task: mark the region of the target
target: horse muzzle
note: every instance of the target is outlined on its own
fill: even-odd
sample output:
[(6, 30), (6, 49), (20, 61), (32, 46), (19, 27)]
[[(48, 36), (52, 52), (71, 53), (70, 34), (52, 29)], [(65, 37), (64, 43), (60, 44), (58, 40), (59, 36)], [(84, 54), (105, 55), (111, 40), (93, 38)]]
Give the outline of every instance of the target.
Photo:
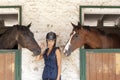
[(40, 54), (41, 53), (41, 49), (34, 49), (30, 51), (34, 52), (33, 53), (32, 57), (33, 56), (36, 56)]
[(64, 52), (62, 52), (66, 55), (64, 56), (69, 56), (71, 54), (71, 50), (64, 50)]

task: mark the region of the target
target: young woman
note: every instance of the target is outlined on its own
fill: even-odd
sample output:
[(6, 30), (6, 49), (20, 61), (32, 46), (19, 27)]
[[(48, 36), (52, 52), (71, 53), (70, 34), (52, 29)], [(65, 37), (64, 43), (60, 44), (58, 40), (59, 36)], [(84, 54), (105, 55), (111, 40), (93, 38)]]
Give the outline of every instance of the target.
[(49, 32), (48, 34), (47, 32), (46, 39), (47, 47), (45, 51), (44, 50), (43, 54), (41, 54), (35, 58), (37, 59), (35, 60), (38, 60), (44, 58), (45, 64), (42, 77), (43, 80), (61, 80), (61, 55), (60, 50), (57, 46), (56, 48), (56, 34), (53, 32)]

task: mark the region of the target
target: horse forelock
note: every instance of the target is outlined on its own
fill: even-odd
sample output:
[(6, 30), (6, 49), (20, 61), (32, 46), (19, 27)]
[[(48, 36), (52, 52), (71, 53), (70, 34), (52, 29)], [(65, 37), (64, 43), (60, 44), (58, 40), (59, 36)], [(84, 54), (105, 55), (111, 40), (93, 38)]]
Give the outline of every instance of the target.
[(77, 29), (73, 28), (72, 33), (71, 31), (70, 36), (75, 32), (78, 32), (79, 29)]
[(73, 28), (73, 31), (81, 29), (81, 27), (79, 26), (77, 26)]

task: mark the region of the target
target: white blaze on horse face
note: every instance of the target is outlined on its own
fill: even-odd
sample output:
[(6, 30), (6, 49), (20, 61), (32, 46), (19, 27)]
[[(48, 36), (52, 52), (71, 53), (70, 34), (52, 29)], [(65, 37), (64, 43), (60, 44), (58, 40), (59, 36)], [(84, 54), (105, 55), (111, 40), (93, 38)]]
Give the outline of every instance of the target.
[(71, 43), (71, 40), (74, 35), (76, 32), (74, 31), (72, 35), (71, 35), (69, 40), (65, 47), (63, 52), (66, 53), (66, 51), (68, 51), (70, 47)]

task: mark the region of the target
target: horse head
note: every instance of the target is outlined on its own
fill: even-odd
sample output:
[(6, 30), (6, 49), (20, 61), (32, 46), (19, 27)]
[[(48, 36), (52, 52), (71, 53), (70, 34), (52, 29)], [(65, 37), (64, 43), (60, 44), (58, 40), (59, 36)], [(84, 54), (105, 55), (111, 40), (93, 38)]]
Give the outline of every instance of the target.
[(30, 31), (29, 27), (30, 29), (31, 24), (27, 25), (29, 26), (18, 25), (14, 25), (14, 27), (17, 27), (17, 34), (16, 39), (18, 43), (19, 44), (24, 48), (26, 48), (33, 52), (34, 54), (34, 56), (39, 55), (41, 53), (41, 49), (37, 43), (34, 37), (34, 34)]
[(67, 43), (64, 49), (64, 51), (63, 51), (66, 56), (69, 56), (71, 53), (72, 52), (76, 49), (80, 47), (84, 44), (85, 38), (85, 32), (83, 27), (80, 23), (79, 21), (78, 24), (79, 25), (74, 25), (76, 24), (71, 23), (73, 27), (72, 32), (70, 34), (70, 38)]

